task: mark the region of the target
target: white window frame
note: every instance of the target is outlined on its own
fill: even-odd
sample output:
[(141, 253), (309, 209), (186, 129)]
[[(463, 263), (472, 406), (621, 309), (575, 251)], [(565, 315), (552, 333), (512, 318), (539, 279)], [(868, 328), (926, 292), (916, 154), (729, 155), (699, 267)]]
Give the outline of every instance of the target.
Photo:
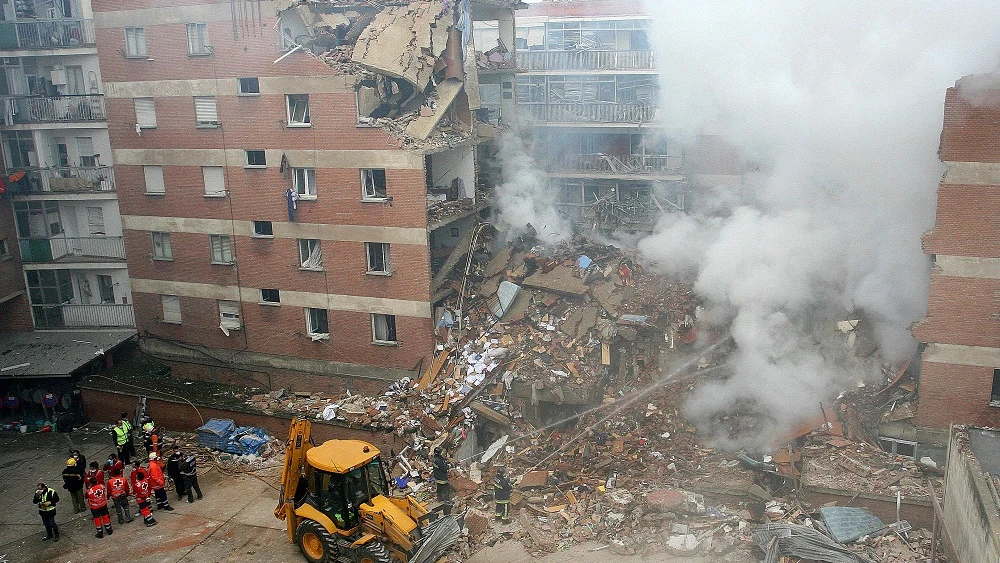
[(155, 129), (157, 125), (155, 102), (154, 98), (150, 97), (138, 97), (133, 99), (134, 106), (136, 117), (136, 124), (141, 129)]
[[(362, 201), (371, 201), (384, 202), (387, 198), (387, 178), (385, 173), (385, 169), (361, 169)], [(375, 185), (375, 180), (373, 172), (379, 170), (383, 173), (384, 186), (382, 195), (379, 194)]]
[(182, 324), (182, 316), (179, 296), (173, 295), (160, 295), (161, 299), (162, 315), (161, 322), (175, 324)]
[(299, 199), (317, 199), (317, 194), (315, 172), (315, 168), (293, 168), (293, 184), (294, 188), (299, 195)]
[[(372, 337), (372, 343), (380, 345), (398, 345), (398, 333), (396, 325), (396, 315), (377, 313), (371, 313)], [(391, 319), (391, 330), (392, 334), (386, 334), (386, 336), (393, 336), (393, 339), (380, 339), (378, 338), (376, 326), (378, 317), (386, 318), (386, 329), (389, 330), (389, 323)]]
[[(166, 261), (172, 261), (174, 258), (172, 251), (171, 233), (167, 232), (152, 231), (151, 233), (152, 251), (151, 255), (153, 260)], [(159, 245), (159, 252), (157, 249)]]
[(209, 41), (207, 23), (203, 22), (186, 23), (186, 32), (189, 56), (207, 56), (212, 54), (212, 49)]
[[(392, 274), (391, 259), (391, 248), (389, 243), (373, 242), (365, 242), (365, 249), (367, 269), (366, 273), (370, 275), (379, 275), (388, 276)], [(382, 269), (375, 269), (372, 267), (378, 265), (373, 263), (372, 258), (372, 254), (375, 250), (374, 245), (379, 245), (382, 257)]]
[[(259, 77), (242, 77), (237, 79), (238, 83), (238, 96), (260, 96), (260, 84)], [(257, 89), (253, 91), (244, 90), (244, 80), (257, 80)]]
[[(281, 302), (280, 297), (280, 290), (276, 288), (261, 288), (260, 291), (261, 294), (259, 304), (261, 305), (276, 306), (280, 306)], [(272, 301), (265, 299), (264, 291), (272, 291), (276, 292), (277, 300)]]
[(225, 168), (218, 166), (202, 166), (204, 186), (204, 197), (225, 197), (227, 193), (225, 185)]
[[(271, 221), (259, 220), (252, 221), (253, 233), (252, 237), (259, 238), (273, 238), (273, 224)], [(262, 225), (266, 223), (270, 226), (271, 233), (267, 234), (259, 233), (257, 228), (259, 224)]]
[(231, 235), (223, 235), (213, 234), (208, 236), (210, 237), (210, 252), (212, 264), (230, 265), (235, 262)]
[(165, 184), (162, 166), (154, 165), (142, 165), (145, 183), (145, 195), (153, 195), (160, 196), (165, 195)]
[[(245, 149), (245, 168), (260, 169), (267, 168), (267, 164), (266, 151), (262, 149)], [(250, 164), (250, 153), (258, 153), (258, 152), (264, 155), (264, 164)]]
[[(322, 251), (322, 243), (320, 239), (298, 239), (297, 243), (298, 245), (300, 269), (305, 270), (324, 271)], [(318, 265), (316, 263), (318, 256)]]
[(148, 58), (148, 51), (144, 27), (129, 26), (124, 28), (125, 38), (125, 54), (126, 58), (139, 58), (144, 59)]
[(196, 127), (201, 128), (217, 128), (219, 125), (218, 110), (218, 104), (216, 96), (193, 96)]
[(242, 324), (239, 302), (230, 300), (217, 300), (220, 320), (220, 324), (224, 329), (233, 330), (241, 330)]
[[(891, 454), (916, 459), (918, 444), (918, 442), (893, 438), (883, 436), (879, 436), (878, 440), (882, 449)], [(897, 452), (899, 443), (911, 447), (913, 450), (913, 455), (908, 456), (904, 453)], [(886, 450), (886, 445), (890, 445), (890, 449)]]
[[(310, 106), (308, 94), (286, 94), (286, 105), (287, 127), (311, 127)], [(304, 108), (302, 105), (304, 101)]]
[[(306, 328), (306, 334), (314, 340), (322, 340), (329, 339), (330, 334), (329, 329), (329, 312), (327, 309), (311, 308), (304, 308)], [(325, 314), (326, 320), (326, 325), (327, 332), (322, 332), (318, 331), (316, 326), (313, 326), (312, 311), (321, 311)]]

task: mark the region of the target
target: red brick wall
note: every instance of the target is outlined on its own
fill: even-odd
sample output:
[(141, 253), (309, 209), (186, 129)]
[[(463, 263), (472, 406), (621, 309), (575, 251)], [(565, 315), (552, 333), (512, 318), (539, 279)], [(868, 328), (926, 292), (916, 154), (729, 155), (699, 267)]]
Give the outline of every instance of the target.
[(998, 129), (997, 124), (1000, 119), (1000, 90), (964, 89), (960, 85), (947, 90), (944, 113), (944, 129), (942, 133), (939, 153), (942, 161), (982, 162), (1000, 162), (1000, 138), (997, 134)]
[[(0, 198), (0, 238), (5, 240), (9, 254), (7, 258), (0, 258), (0, 299), (17, 291), (26, 291), (13, 212), (10, 201)], [(0, 304), (0, 332), (20, 332), (31, 331), (33, 326), (26, 292), (20, 295)]]
[(924, 342), (929, 342), (994, 347), (1000, 342), (1000, 280), (994, 279), (962, 278), (940, 275), (939, 270), (932, 273), (927, 316), (913, 327), (914, 336)]
[[(935, 228), (924, 236), (924, 251), (933, 254), (1000, 258), (1000, 186), (964, 185), (943, 184), (939, 186)], [(1000, 138), (1000, 127), (995, 127), (995, 135)]]
[(946, 427), (953, 423), (992, 427), (1000, 426), (1000, 408), (989, 406), (992, 387), (993, 368), (939, 363), (923, 361), (922, 366), (918, 408), (916, 423), (923, 426)]
[(171, 375), (176, 378), (205, 381), (230, 385), (258, 388), (268, 392), (284, 388), (290, 392), (302, 391), (335, 395), (347, 392), (369, 396), (381, 395), (387, 388), (388, 382), (383, 380), (344, 376), (317, 375), (305, 372), (274, 369), (247, 370), (193, 363), (173, 361), (163, 361), (171, 367)]

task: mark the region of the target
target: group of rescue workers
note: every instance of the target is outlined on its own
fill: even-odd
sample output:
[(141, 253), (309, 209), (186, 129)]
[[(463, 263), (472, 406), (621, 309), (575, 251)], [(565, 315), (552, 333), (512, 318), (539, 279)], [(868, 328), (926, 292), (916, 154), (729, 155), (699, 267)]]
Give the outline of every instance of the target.
[[(503, 522), (509, 522), (509, 507), (512, 488), (512, 484), (503, 466), (497, 466), (492, 483), (495, 503), (495, 518)], [(448, 480), (451, 465), (444, 456), (442, 448), (438, 447), (434, 449), (432, 461), (432, 476), (436, 485), (437, 500), (449, 506), (451, 497), (450, 484)], [(445, 512), (449, 514), (450, 510), (446, 508)]]
[[(147, 459), (130, 460), (136, 454), (132, 439), (132, 425), (126, 412), (112, 428), (116, 453), (112, 453), (101, 468), (96, 461), (88, 465), (85, 457), (77, 450), (73, 450), (62, 473), (63, 488), (71, 494), (75, 515), (90, 509), (98, 538), (113, 534), (108, 502), (114, 507), (119, 525), (134, 521), (129, 499), (133, 496), (147, 528), (158, 524), (152, 513), (152, 501), (159, 510), (172, 511), (166, 490), (165, 468), (180, 501), (186, 494), (188, 502), (194, 502), (195, 492), (198, 499), (204, 498), (197, 479), (197, 462), (193, 451), (174, 450), (165, 463), (162, 458), (161, 430), (150, 421), (143, 424)], [(59, 540), (59, 530), (55, 521), (56, 505), (59, 501), (58, 492), (41, 481), (36, 490), (33, 501), (38, 507), (46, 533), (42, 540)], [(126, 478), (126, 470), (131, 464), (131, 470)]]

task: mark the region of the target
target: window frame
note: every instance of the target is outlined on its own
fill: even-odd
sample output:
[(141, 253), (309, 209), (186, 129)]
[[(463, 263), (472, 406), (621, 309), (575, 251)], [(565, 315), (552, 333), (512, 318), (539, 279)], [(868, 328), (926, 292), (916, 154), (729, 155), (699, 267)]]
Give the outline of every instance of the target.
[[(124, 51), (126, 59), (148, 59), (148, 45), (145, 34), (145, 28), (141, 26), (129, 26), (124, 27), (125, 43), (125, 47)], [(136, 32), (141, 33), (141, 53), (139, 50), (138, 36)], [(134, 53), (130, 48), (130, 44), (137, 49)], [(130, 41), (130, 31), (133, 36)]]
[[(280, 290), (276, 288), (260, 288), (260, 298), (259, 305), (276, 306), (281, 306), (280, 294)], [(268, 295), (273, 295), (274, 299), (267, 299)], [(264, 292), (275, 292), (272, 294), (267, 294)]]
[[(372, 344), (387, 346), (397, 346), (399, 343), (396, 322), (396, 315), (381, 313), (371, 313), (372, 339)], [(376, 321), (376, 317), (384, 317), (386, 320), (387, 337), (391, 336), (394, 339), (379, 339), (377, 334)]]
[[(157, 129), (157, 123), (155, 97), (142, 96), (144, 97), (139, 97), (133, 98), (133, 103), (136, 120), (136, 125), (141, 129)], [(153, 121), (144, 123), (140, 119), (140, 110), (139, 105), (141, 101), (144, 105), (148, 100), (150, 112)]]
[[(161, 294), (161, 322), (172, 324), (183, 324), (183, 316), (179, 296), (175, 295), (171, 295)], [(170, 299), (175, 301), (177, 305), (176, 312), (176, 320), (168, 317), (167, 312), (166, 301)]]
[[(198, 95), (196, 96), (192, 96), (194, 106), (195, 120), (195, 124), (196, 128), (216, 128), (220, 127), (220, 122), (218, 112), (218, 100), (216, 96), (212, 95)], [(215, 116), (215, 120), (204, 120), (200, 119), (198, 108), (199, 108), (199, 100), (206, 101), (211, 100), (214, 106), (213, 112)]]
[[(387, 182), (387, 178), (386, 169), (370, 168), (360, 169), (362, 189), (362, 201), (375, 202), (383, 202), (388, 199)], [(382, 173), (382, 193), (380, 196), (377, 190), (374, 173), (379, 171)], [(368, 189), (370, 183), (372, 187), (371, 193)]]
[[(188, 53), (188, 57), (199, 57), (212, 55), (212, 48), (209, 39), (207, 22), (190, 22), (185, 24)], [(196, 31), (196, 36), (192, 37), (192, 30)], [(202, 50), (195, 51), (195, 47), (200, 47)], [(197, 41), (201, 45), (196, 45), (193, 39)]]
[[(260, 86), (259, 77), (237, 77), (238, 85), (238, 96), (260, 96)], [(256, 91), (249, 91), (244, 89), (244, 81), (248, 81), (251, 80), (256, 81)]]
[[(163, 166), (157, 165), (143, 165), (142, 167), (144, 180), (144, 195), (151, 196), (166, 196), (164, 175), (163, 170)], [(160, 191), (150, 191), (150, 180), (151, 176), (154, 180), (154, 186), (158, 181), (158, 187), (161, 187)]]
[[(153, 261), (174, 261), (174, 256), (172, 250), (172, 246), (171, 233), (162, 231), (150, 231), (151, 237), (152, 251), (151, 256)], [(157, 239), (160, 238), (160, 245), (161, 251), (160, 255), (157, 255)]]
[[(252, 237), (255, 238), (274, 238), (273, 231), (273, 224), (271, 221), (259, 220), (253, 220), (252, 223), (253, 232)], [(259, 232), (258, 226), (262, 226), (266, 224), (270, 233), (266, 234)]]
[[(299, 254), (299, 269), (307, 271), (324, 271), (322, 248), (322, 239), (301, 239), (297, 239), (297, 243)], [(311, 256), (313, 244), (319, 248), (320, 266), (316, 267), (310, 267), (304, 265)], [(308, 249), (308, 251), (304, 258), (304, 250)]]
[[(217, 304), (220, 321), (220, 326), (224, 326), (227, 330), (241, 330), (243, 327), (241, 310), (239, 302), (234, 300), (217, 300)], [(225, 326), (228, 320), (230, 326)]]
[(315, 175), (315, 168), (298, 168), (292, 167), (293, 187), (298, 194), (300, 200), (306, 200), (317, 199), (318, 196), (317, 191)]
[[(245, 149), (245, 163), (244, 168), (255, 169), (263, 169), (267, 168), (266, 150), (260, 149)], [(259, 153), (263, 158), (263, 164), (251, 164), (251, 153)]]
[[(391, 248), (390, 243), (378, 242), (365, 242), (366, 268), (367, 266), (366, 275), (388, 276), (392, 276), (391, 255)], [(373, 255), (374, 245), (379, 245), (381, 249), (381, 263), (382, 269), (373, 269), (372, 257)]]
[[(210, 263), (216, 265), (231, 265), (235, 263), (235, 257), (232, 239), (231, 235), (219, 234), (209, 234), (210, 252)], [(219, 252), (216, 254), (216, 247), (218, 241)], [(229, 259), (226, 261), (227, 253)]]
[[(310, 104), (309, 94), (286, 94), (286, 127), (293, 128), (304, 128), (311, 127)], [(294, 113), (293, 106), (293, 101), (297, 102), (304, 100), (305, 104), (304, 110), (302, 113), (301, 120), (293, 120)]]
[[(228, 193), (225, 181), (225, 167), (217, 166), (202, 166), (204, 189), (204, 197), (209, 198), (218, 198), (225, 197)], [(221, 174), (222, 186), (222, 190), (209, 191), (209, 177), (206, 171), (211, 171), (212, 174)]]
[[(306, 335), (314, 340), (329, 339), (330, 334), (329, 325), (329, 312), (327, 309), (304, 307), (306, 330)], [(312, 317), (313, 311), (322, 312), (326, 326), (326, 332), (321, 332), (317, 330), (318, 326), (314, 326)]]
[(988, 405), (992, 407), (1000, 407), (1000, 368), (993, 368), (993, 376), (991, 392), (991, 397)]

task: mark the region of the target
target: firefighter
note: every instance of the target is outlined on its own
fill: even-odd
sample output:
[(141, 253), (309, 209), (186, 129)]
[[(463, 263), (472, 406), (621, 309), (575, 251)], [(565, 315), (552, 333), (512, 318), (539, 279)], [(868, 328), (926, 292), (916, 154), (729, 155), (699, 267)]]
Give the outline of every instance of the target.
[(157, 508), (169, 511), (175, 510), (170, 506), (165, 487), (165, 477), (163, 471), (164, 464), (155, 452), (149, 453), (149, 478), (150, 486), (156, 499)]
[(180, 463), (182, 460), (181, 454), (179, 450), (174, 450), (168, 459), (167, 468), (167, 472), (175, 487), (178, 500), (182, 500), (185, 495), (185, 490), (183, 476), (180, 472)]
[(437, 486), (437, 499), (442, 502), (447, 503), (450, 501), (450, 485), (448, 481), (450, 465), (443, 455), (443, 450), (439, 447), (434, 448), (432, 475)]
[(83, 476), (80, 470), (76, 467), (77, 461), (75, 457), (71, 457), (66, 462), (67, 466), (62, 473), (62, 477), (64, 481), (63, 488), (67, 490), (71, 495), (75, 514), (85, 510), (86, 506), (83, 494)]
[(198, 482), (197, 475), (197, 465), (196, 458), (193, 452), (190, 451), (186, 452), (181, 452), (181, 460), (179, 464), (179, 470), (183, 478), (185, 490), (187, 494), (187, 499), (189, 503), (194, 502), (194, 498), (193, 493), (196, 493), (199, 500), (203, 499), (203, 495)]
[(131, 475), (131, 487), (141, 514), (143, 516), (145, 525), (149, 527), (156, 525), (157, 521), (153, 517), (151, 512), (149, 499), (152, 491), (148, 478), (148, 472), (136, 463)]
[(103, 483), (94, 481), (88, 479), (85, 484), (87, 488), (85, 495), (89, 506), (91, 510), (96, 530), (95, 538), (103, 538), (106, 532), (109, 537), (113, 533), (108, 506), (107, 507), (108, 495), (107, 489)]
[(145, 438), (145, 448), (148, 455), (154, 453), (158, 456), (162, 456), (161, 447), (161, 432), (159, 428), (156, 428), (152, 422), (148, 422), (142, 426)]
[(132, 523), (133, 519), (130, 509), (128, 499), (130, 492), (129, 484), (122, 474), (121, 470), (114, 470), (108, 481), (108, 489), (117, 514), (118, 522), (120, 525), (126, 522)]
[(493, 482), (494, 494), (496, 506), (495, 511), (495, 518), (504, 522), (509, 522), (509, 507), (512, 485), (507, 475), (504, 467), (497, 467)]
[(44, 525), (46, 534), (42, 539), (44, 541), (51, 539), (55, 541), (59, 541), (59, 530), (55, 521), (56, 513), (56, 505), (59, 500), (57, 492), (45, 484), (40, 482), (37, 486), (33, 501), (33, 503), (38, 505), (38, 509)]

